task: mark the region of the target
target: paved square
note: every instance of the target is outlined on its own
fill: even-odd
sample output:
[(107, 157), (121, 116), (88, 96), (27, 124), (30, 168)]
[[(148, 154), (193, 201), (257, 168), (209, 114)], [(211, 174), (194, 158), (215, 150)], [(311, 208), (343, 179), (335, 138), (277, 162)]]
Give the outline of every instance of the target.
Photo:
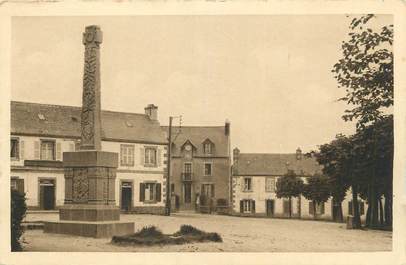
[[(99, 251), (162, 252), (196, 251), (207, 252), (217, 252), (221, 251), (230, 252), (323, 252), (346, 251), (356, 252), (361, 251), (390, 251), (392, 247), (392, 232), (365, 230), (347, 230), (344, 224), (320, 221), (256, 218), (248, 218), (214, 215), (208, 215), (189, 213), (176, 213), (169, 217), (153, 215), (121, 215), (121, 220), (135, 222), (136, 230), (148, 225), (155, 225), (165, 233), (172, 233), (178, 230), (182, 224), (189, 224), (208, 232), (218, 232), (223, 238), (224, 243), (198, 243), (181, 245), (148, 247), (130, 246), (123, 247), (110, 244), (110, 239), (99, 239), (53, 234), (45, 234), (40, 230), (27, 230), (23, 236), (25, 243), (23, 248), (27, 251)], [(58, 214), (27, 214), (26, 221), (53, 220), (58, 220)]]

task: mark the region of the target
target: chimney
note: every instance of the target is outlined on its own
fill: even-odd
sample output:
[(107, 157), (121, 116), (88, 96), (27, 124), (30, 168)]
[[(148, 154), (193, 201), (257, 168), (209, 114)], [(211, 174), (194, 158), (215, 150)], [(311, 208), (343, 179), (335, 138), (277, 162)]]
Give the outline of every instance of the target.
[(145, 114), (151, 119), (149, 120), (157, 121), (158, 119), (158, 107), (153, 104), (149, 104), (148, 106), (144, 108), (145, 112)]
[(240, 153), (240, 150), (238, 148), (234, 148), (233, 151), (233, 163), (236, 164), (238, 162), (238, 158)]
[(228, 119), (226, 119), (225, 124), (225, 135), (228, 136), (230, 135), (230, 123)]
[(297, 160), (301, 160), (302, 158), (302, 151), (299, 146), (296, 151), (296, 158)]

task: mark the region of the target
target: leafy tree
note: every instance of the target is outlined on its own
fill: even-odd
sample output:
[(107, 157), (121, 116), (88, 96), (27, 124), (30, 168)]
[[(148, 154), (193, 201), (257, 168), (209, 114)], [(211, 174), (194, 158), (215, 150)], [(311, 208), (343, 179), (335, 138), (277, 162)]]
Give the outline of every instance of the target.
[(343, 53), (343, 57), (334, 66), (332, 71), (340, 87), (346, 89), (346, 96), (340, 99), (350, 105), (354, 108), (345, 111), (344, 120), (358, 120), (357, 127), (361, 128), (378, 120), (385, 115), (385, 110), (393, 105), (393, 55), (392, 51), (393, 37), (393, 25), (384, 26), (378, 31), (371, 29), (368, 24), (375, 16), (370, 14), (352, 20), (350, 27), (349, 40), (343, 42), (341, 48)]
[(302, 179), (296, 175), (293, 171), (289, 171), (288, 173), (278, 179), (276, 183), (276, 194), (277, 198), (288, 198), (289, 200), (289, 216), (291, 219), (292, 215), (292, 197), (298, 197), (302, 193), (303, 187), (304, 184)]
[(21, 223), (26, 213), (26, 210), (25, 195), (15, 190), (11, 190), (11, 250), (14, 251), (21, 251), (22, 249), (21, 244), (19, 240), (23, 233), (23, 230), (21, 226)]
[(346, 102), (353, 107), (345, 111), (343, 119), (347, 121), (357, 120), (357, 132), (351, 139), (353, 146), (351, 153), (352, 169), (350, 179), (353, 195), (354, 213), (359, 209), (356, 203), (358, 193), (368, 201), (367, 224), (372, 227), (378, 226), (378, 205), (382, 196), (385, 196), (385, 215), (387, 223), (391, 223), (392, 183), (392, 171), (391, 166), (393, 158), (393, 129), (385, 132), (382, 128), (391, 129), (393, 117), (388, 114), (393, 104), (393, 54), (392, 50), (393, 38), (393, 25), (386, 25), (378, 29), (372, 29), (371, 22), (375, 16), (371, 14), (352, 19), (350, 26), (349, 40), (343, 42), (341, 47), (344, 56), (334, 65), (332, 70), (340, 88), (346, 89), (346, 95), (341, 100)]
[(360, 184), (356, 174), (357, 161), (360, 159), (355, 156), (354, 147), (354, 137), (349, 137), (342, 135), (337, 135), (335, 139), (329, 143), (321, 145), (318, 152), (314, 152), (316, 159), (323, 167), (323, 173), (329, 178), (330, 188), (334, 203), (338, 206), (338, 214), (337, 212), (335, 221), (342, 221), (342, 202), (345, 198), (347, 189), (351, 186), (353, 201), (353, 216), (354, 214), (353, 225), (354, 228), (360, 228), (361, 224), (358, 205), (358, 198), (359, 192), (358, 192)]
[(304, 184), (303, 189), (303, 196), (307, 199), (311, 201), (312, 201), (313, 207), (313, 213), (314, 219), (317, 219), (316, 205), (319, 204), (327, 202), (331, 194), (330, 189), (330, 183), (328, 178), (324, 176), (320, 175), (316, 175), (309, 177), (306, 184)]

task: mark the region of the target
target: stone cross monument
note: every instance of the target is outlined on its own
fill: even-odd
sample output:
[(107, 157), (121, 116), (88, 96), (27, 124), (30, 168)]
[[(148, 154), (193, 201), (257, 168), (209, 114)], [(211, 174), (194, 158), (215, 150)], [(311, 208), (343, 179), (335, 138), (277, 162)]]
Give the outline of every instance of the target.
[(87, 27), (83, 35), (83, 43), (85, 47), (85, 56), (81, 121), (81, 143), (79, 152), (63, 152), (63, 160), (65, 184), (65, 204), (59, 209), (60, 222), (46, 222), (44, 228), (44, 232), (70, 234), (94, 237), (109, 237), (113, 235), (130, 234), (134, 232), (134, 223), (124, 222), (119, 222), (121, 212), (115, 202), (115, 190), (116, 170), (118, 166), (118, 153), (101, 151), (101, 138), (102, 126), (101, 117), (100, 54), (100, 45), (102, 41), (102, 32), (98, 26), (93, 25)]

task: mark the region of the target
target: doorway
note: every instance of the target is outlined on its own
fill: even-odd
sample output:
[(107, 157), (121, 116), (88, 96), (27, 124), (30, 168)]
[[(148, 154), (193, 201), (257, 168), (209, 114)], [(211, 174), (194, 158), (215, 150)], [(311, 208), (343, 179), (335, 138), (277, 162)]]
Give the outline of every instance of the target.
[(126, 211), (130, 211), (132, 207), (132, 182), (122, 182), (121, 185), (121, 210)]
[(266, 210), (267, 216), (273, 217), (274, 215), (274, 207), (275, 201), (271, 199), (267, 199), (266, 202)]
[(39, 181), (39, 191), (40, 205), (39, 205), (41, 210), (54, 210), (55, 208), (55, 181), (52, 179), (43, 179)]

